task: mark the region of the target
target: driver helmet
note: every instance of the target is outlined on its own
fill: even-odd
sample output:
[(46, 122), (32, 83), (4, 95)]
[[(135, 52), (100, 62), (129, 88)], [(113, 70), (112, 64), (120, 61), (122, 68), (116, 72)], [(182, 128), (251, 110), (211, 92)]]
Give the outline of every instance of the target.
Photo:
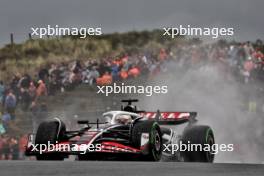
[(132, 122), (132, 119), (130, 115), (126, 115), (122, 114), (124, 115), (118, 115), (115, 120), (116, 123), (126, 125)]

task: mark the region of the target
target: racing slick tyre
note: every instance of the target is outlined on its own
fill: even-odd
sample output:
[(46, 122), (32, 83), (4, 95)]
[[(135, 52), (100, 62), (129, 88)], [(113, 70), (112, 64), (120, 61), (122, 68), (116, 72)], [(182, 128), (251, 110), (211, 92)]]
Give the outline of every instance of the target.
[[(184, 130), (182, 138), (182, 143), (188, 145), (198, 145), (201, 147), (194, 147), (195, 151), (194, 150), (181, 152), (181, 156), (182, 156), (184, 161), (187, 162), (205, 162), (212, 163), (214, 160), (214, 155), (212, 152), (212, 147), (214, 143), (215, 145), (214, 135), (212, 129), (208, 126), (199, 125), (195, 125), (195, 126), (188, 127)], [(206, 151), (205, 147), (207, 147)]]
[(142, 160), (151, 161), (158, 161), (161, 159), (162, 151), (162, 134), (159, 126), (156, 122), (152, 121), (141, 121), (143, 122), (138, 122), (134, 124), (132, 131), (132, 140), (133, 146), (135, 146), (137, 148), (141, 148), (141, 137), (142, 133), (148, 133), (149, 135), (149, 141), (147, 145), (147, 150), (148, 152), (141, 157)]
[[(35, 144), (45, 144), (47, 147), (49, 141), (50, 144), (56, 144), (56, 142), (60, 142), (63, 137), (66, 131), (66, 127), (64, 123), (58, 119), (54, 119), (54, 120), (45, 121), (40, 124), (37, 130), (35, 141)], [(37, 160), (63, 160), (64, 158), (63, 156), (57, 153), (41, 153), (43, 154), (38, 154), (36, 157)]]

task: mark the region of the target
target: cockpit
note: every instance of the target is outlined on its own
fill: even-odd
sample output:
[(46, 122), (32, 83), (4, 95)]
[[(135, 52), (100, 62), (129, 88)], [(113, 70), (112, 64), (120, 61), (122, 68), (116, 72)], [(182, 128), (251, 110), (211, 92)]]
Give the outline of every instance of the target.
[(114, 124), (121, 124), (125, 125), (129, 124), (136, 118), (141, 117), (137, 114), (123, 111), (109, 111), (111, 112), (104, 113), (103, 116), (103, 120), (105, 123)]

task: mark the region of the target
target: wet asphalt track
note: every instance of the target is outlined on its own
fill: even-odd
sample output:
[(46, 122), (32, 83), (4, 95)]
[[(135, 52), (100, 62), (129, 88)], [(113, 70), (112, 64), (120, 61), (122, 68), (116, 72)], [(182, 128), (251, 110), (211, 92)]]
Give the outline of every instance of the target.
[(110, 175), (119, 176), (135, 176), (139, 175), (164, 176), (211, 176), (215, 175), (220, 176), (264, 176), (264, 165), (246, 164), (214, 164), (192, 163), (163, 162), (155, 162), (150, 163), (142, 162), (101, 162), (97, 161), (93, 162), (89, 162), (85, 161), (81, 162), (68, 161), (60, 162), (54, 162), (46, 161), (48, 162), (24, 161), (0, 161), (0, 175), (3, 176), (23, 175), (24, 176), (40, 176), (44, 175), (55, 176), (80, 176), (78, 175), (87, 176), (91, 175), (102, 176), (106, 176)]

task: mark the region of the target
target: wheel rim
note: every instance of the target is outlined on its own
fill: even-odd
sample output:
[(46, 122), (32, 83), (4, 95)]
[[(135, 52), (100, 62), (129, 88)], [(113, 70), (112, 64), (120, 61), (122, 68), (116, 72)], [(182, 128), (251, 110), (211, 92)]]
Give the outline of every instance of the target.
[(214, 160), (214, 156), (212, 147), (214, 143), (214, 141), (212, 137), (210, 136), (207, 141), (208, 141), (208, 143), (210, 147), (210, 151), (206, 152), (206, 156), (208, 160), (208, 161), (212, 162)]
[(155, 134), (154, 138), (154, 142), (155, 150), (158, 151), (161, 149), (161, 141), (159, 133), (156, 131)]

